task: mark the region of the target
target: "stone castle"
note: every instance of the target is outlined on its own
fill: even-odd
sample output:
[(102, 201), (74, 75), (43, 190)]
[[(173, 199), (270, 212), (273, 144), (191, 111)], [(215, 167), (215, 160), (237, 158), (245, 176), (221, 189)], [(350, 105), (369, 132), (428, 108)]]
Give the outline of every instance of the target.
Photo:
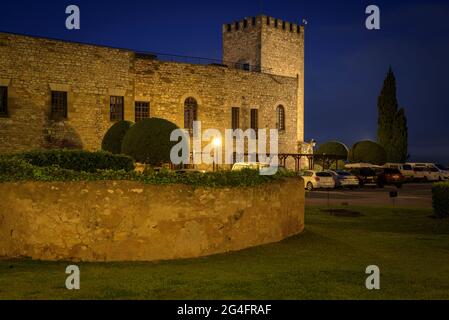
[(257, 16), (223, 26), (223, 61), (219, 63), (200, 64), (166, 61), (155, 55), (138, 53), (130, 50), (4, 33), (0, 33), (0, 154), (41, 148), (68, 147), (96, 150), (100, 148), (103, 135), (113, 123), (119, 120), (137, 121), (147, 117), (157, 117), (169, 120), (181, 127), (190, 129), (194, 120), (202, 120), (202, 128), (231, 129), (265, 128), (270, 129), (279, 128), (279, 153), (298, 153), (304, 140), (304, 26), (265, 16)]

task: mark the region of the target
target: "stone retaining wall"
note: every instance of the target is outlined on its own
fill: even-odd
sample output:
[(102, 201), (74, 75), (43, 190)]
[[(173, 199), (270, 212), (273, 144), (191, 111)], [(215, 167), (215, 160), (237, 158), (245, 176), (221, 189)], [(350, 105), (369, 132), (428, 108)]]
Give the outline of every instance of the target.
[(129, 181), (61, 182), (55, 183), (33, 182), (0, 184), (0, 256), (5, 258), (22, 257), (44, 260), (105, 261), (148, 261), (196, 257), (237, 250), (278, 241), (301, 232), (304, 227), (304, 186), (300, 179), (286, 179), (285, 181), (270, 183), (250, 188), (195, 188), (184, 185), (147, 185)]

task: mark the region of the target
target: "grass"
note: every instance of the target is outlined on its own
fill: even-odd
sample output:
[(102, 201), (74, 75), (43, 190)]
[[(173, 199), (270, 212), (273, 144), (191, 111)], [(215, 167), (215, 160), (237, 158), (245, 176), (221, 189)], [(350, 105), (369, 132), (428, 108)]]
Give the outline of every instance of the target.
[[(78, 263), (81, 270), (81, 291), (68, 291), (65, 287), (65, 274), (66, 262), (41, 262), (26, 260), (0, 261), (0, 299), (449, 299), (449, 219), (441, 220), (429, 218), (431, 211), (423, 209), (400, 209), (364, 207), (349, 207), (364, 214), (357, 217), (337, 217), (324, 212), (318, 207), (308, 207), (306, 214), (307, 227), (304, 233), (279, 243), (249, 249), (238, 252), (195, 259), (150, 263)], [(379, 266), (381, 271), (381, 291), (368, 291), (365, 287), (366, 267), (373, 264)]]

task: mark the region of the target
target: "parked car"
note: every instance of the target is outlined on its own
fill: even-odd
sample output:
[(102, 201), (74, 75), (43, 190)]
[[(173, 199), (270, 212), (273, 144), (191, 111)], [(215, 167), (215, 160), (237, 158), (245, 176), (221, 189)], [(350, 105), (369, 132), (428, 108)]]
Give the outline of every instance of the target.
[(375, 169), (371, 168), (355, 168), (351, 170), (350, 169), (350, 173), (357, 177), (360, 186), (368, 185), (372, 184), (377, 185), (377, 181), (378, 177), (376, 172)]
[(440, 180), (449, 180), (449, 168), (446, 167), (440, 164), (435, 164), (435, 167), (439, 170), (440, 176)]
[(397, 169), (398, 169), (407, 181), (410, 181), (414, 179), (414, 172), (413, 168), (410, 164), (396, 163), (388, 163), (383, 166), (384, 168)]
[(310, 191), (314, 189), (321, 189), (319, 188), (332, 189), (336, 187), (336, 183), (332, 174), (328, 172), (322, 171), (306, 170), (299, 175), (304, 179), (305, 188)]
[(405, 178), (402, 174), (399, 169), (388, 168), (384, 168), (382, 169), (378, 169), (377, 174), (377, 185), (382, 188), (386, 185), (393, 185), (397, 187), (397, 188), (401, 188), (404, 182), (405, 182)]
[(348, 188), (352, 189), (359, 186), (359, 179), (354, 175), (349, 172), (341, 170), (338, 170), (334, 171), (330, 170), (326, 172), (328, 172), (332, 174), (336, 183), (336, 187)]
[(232, 171), (240, 171), (244, 169), (260, 170), (262, 168), (268, 168), (270, 165), (268, 163), (250, 162), (242, 162), (238, 163), (235, 163), (232, 168)]
[(434, 164), (426, 163), (408, 163), (413, 167), (414, 173), (414, 180), (425, 181), (431, 181), (429, 182), (435, 181), (439, 181), (440, 179), (440, 173), (436, 166)]

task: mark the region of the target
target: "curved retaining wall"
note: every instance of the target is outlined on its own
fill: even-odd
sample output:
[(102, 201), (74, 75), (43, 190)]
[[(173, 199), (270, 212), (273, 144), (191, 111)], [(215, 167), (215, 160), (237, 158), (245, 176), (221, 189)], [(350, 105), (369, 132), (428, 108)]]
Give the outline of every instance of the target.
[(196, 257), (226, 252), (278, 241), (301, 232), (304, 227), (304, 188), (300, 179), (288, 179), (250, 188), (227, 188), (217, 189), (199, 188), (183, 185), (154, 186), (127, 181), (66, 182), (56, 183), (33, 182), (21, 183), (0, 183), (0, 257), (27, 257), (44, 260), (105, 261), (147, 261)]

